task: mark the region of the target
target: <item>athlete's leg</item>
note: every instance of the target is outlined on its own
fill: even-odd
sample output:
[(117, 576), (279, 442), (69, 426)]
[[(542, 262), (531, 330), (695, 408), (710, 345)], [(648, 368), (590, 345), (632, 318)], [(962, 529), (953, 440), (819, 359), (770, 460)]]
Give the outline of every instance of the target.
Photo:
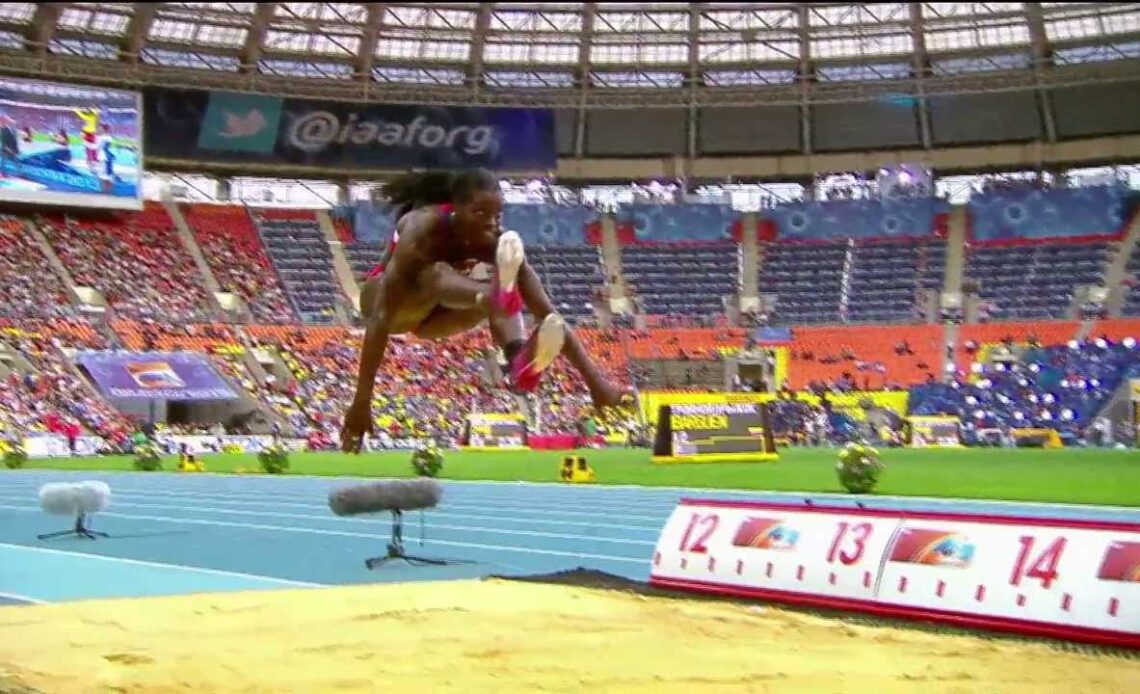
[[(565, 337), (565, 327), (562, 317), (556, 314), (547, 315), (528, 340), (525, 335), (522, 319), (522, 299), (517, 286), (517, 278), (525, 257), (522, 241), (515, 232), (506, 232), (500, 239), (496, 255), (496, 267), (491, 282), (480, 282), (463, 275), (447, 264), (438, 263), (426, 269), (419, 279), (421, 284), (443, 308), (464, 313), (482, 310), (487, 318), (495, 342), (503, 349), (510, 366), (511, 384), (515, 389), (529, 391), (537, 387), (542, 373), (562, 350)], [(474, 317), (441, 317), (436, 324), (428, 327), (432, 334), (439, 334), (463, 324)]]
[(362, 318), (366, 323), (370, 321), (379, 309), (379, 305), (377, 299), (377, 294), (380, 284), (380, 276), (375, 276), (364, 282), (359, 298), (359, 309)]
[(482, 308), (463, 310), (451, 309), (439, 307), (413, 331), (416, 336), (424, 339), (437, 340), (442, 339), (466, 332), (474, 328), (487, 319), (487, 312)]
[(465, 320), (474, 320), (475, 315), (487, 320), (497, 343), (502, 347), (513, 342), (525, 340), (521, 313), (507, 311), (501, 302), (493, 301), (493, 283), (478, 281), (470, 278), (444, 263), (436, 263), (421, 274), (420, 283), (434, 299), (438, 306), (446, 310), (446, 314), (434, 316), (440, 325), (430, 328), (436, 335), (449, 325), (462, 326)]
[[(584, 345), (571, 330), (566, 330), (563, 353), (582, 377), (590, 393), (596, 409), (625, 405), (632, 402), (632, 393), (611, 383), (603, 371), (591, 358)], [(535, 271), (529, 266), (524, 266), (519, 276), (520, 291), (524, 295), (528, 308), (537, 318), (541, 319), (554, 314), (554, 307)]]

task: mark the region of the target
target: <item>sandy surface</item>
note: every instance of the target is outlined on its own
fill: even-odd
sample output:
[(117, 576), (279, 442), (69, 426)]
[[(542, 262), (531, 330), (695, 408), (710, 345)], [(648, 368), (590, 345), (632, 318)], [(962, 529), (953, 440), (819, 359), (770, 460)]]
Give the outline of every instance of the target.
[(1140, 692), (1140, 657), (1102, 654), (1085, 649), (851, 623), (765, 607), (654, 597), (588, 588), (489, 580), (193, 596), (0, 608), (0, 692), (19, 684), (44, 692), (75, 694), (86, 692), (500, 692), (509, 691), (736, 692), (1011, 692)]

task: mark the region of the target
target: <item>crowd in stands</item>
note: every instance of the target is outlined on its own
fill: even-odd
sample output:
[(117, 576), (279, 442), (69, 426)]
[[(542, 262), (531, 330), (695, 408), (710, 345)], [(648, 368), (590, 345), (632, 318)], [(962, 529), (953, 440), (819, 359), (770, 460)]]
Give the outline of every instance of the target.
[[(375, 434), (381, 443), (400, 438), (431, 438), (438, 441), (455, 440), (460, 434), (466, 415), (475, 412), (516, 412), (519, 406), (486, 365), (491, 343), (487, 331), (474, 331), (441, 343), (397, 337), (390, 340), (383, 370), (374, 392)], [(275, 350), (290, 371), (291, 378), (280, 387), (273, 402), (298, 435), (330, 446), (339, 432), (342, 412), (354, 395), (359, 337), (337, 328), (300, 330), (260, 327), (251, 329), (253, 344)], [(571, 431), (590, 403), (561, 359), (549, 374), (539, 399), (542, 429), (554, 431)]]
[(1018, 346), (1011, 337), (1003, 340), (1006, 353), (1017, 358), (1010, 361), (996, 360), (991, 366), (972, 368), (969, 374), (959, 373), (948, 383), (931, 383), (912, 388), (910, 407), (912, 413), (919, 415), (952, 415), (961, 418), (968, 439), (976, 437), (979, 431), (1042, 428), (1058, 430), (1066, 439), (1080, 439), (1096, 415), (1124, 379), (1140, 375), (1140, 361), (1135, 340), (1129, 339), (1118, 343), (1105, 335), (1089, 340), (1072, 340), (1067, 344), (1043, 346), (1035, 340)]
[(208, 307), (206, 295), (198, 277), (198, 271), (174, 230), (172, 220), (161, 206), (148, 207), (145, 211), (106, 221), (79, 220), (70, 218), (40, 218), (38, 225), (77, 285), (93, 287), (101, 293), (109, 306), (120, 316), (134, 318), (157, 318), (167, 316), (189, 317), (204, 314)]
[(212, 272), (223, 290), (235, 294), (245, 303), (254, 321), (274, 324), (294, 322), (296, 318), (257, 232), (244, 207), (208, 205), (194, 205), (184, 209), (183, 213), (187, 223), (193, 231)]
[(91, 327), (76, 319), (23, 320), (17, 323), (0, 319), (0, 339), (35, 370), (22, 375), (12, 370), (0, 388), (0, 428), (6, 431), (31, 432), (40, 431), (61, 434), (71, 439), (85, 430), (113, 442), (122, 442), (135, 425), (104, 400), (70, 362), (64, 347), (96, 349), (106, 349), (109, 345)]
[(24, 220), (9, 216), (0, 216), (0, 315), (12, 317), (47, 317), (65, 314), (70, 303), (64, 285), (35, 240), (27, 231)]
[[(159, 206), (95, 221), (56, 217), (33, 220), (78, 286), (98, 288), (112, 308), (109, 323), (96, 325), (74, 317), (63, 282), (20, 217), (0, 217), (0, 340), (36, 372), (7, 376), (0, 387), (0, 424), (22, 430), (86, 431), (121, 438), (134, 425), (102, 400), (69, 361), (68, 348), (187, 349), (206, 353), (222, 375), (269, 414), (273, 425), (310, 440), (314, 447), (334, 447), (344, 408), (353, 395), (360, 332), (344, 327), (298, 327), (298, 311), (328, 320), (347, 298), (328, 270), (332, 263), (308, 250), (328, 251), (319, 224), (312, 217), (266, 216), (261, 233), (242, 207), (186, 206), (184, 214), (221, 289), (241, 297), (255, 324), (246, 327), (218, 324), (196, 266), (168, 214)], [(1080, 327), (1071, 319), (1008, 325), (962, 325), (956, 344), (948, 344), (944, 325), (916, 323), (925, 293), (941, 289), (946, 242), (927, 239), (927, 247), (903, 254), (910, 241), (877, 245), (846, 241), (796, 245), (767, 242), (758, 286), (779, 295), (775, 311), (751, 314), (752, 325), (794, 323), (788, 341), (763, 348), (783, 351), (788, 371), (783, 392), (843, 395), (868, 390), (910, 390), (910, 408), (916, 414), (951, 414), (963, 418), (969, 431), (1046, 425), (1078, 439), (1120, 382), (1137, 371), (1135, 343), (1110, 330), (1070, 346)], [(726, 327), (718, 296), (736, 291), (735, 283), (709, 283), (697, 273), (681, 273), (690, 254), (642, 248), (626, 253), (629, 269), (639, 268), (637, 300), (667, 314), (650, 317), (648, 329), (580, 329), (583, 342), (615, 380), (640, 387), (707, 388), (724, 356), (744, 346), (747, 330)], [(440, 343), (398, 337), (391, 341), (375, 398), (376, 432), (381, 443), (402, 438), (455, 439), (467, 413), (516, 411), (519, 403), (498, 384), (488, 332), (479, 330)], [(1021, 318), (1065, 317), (1075, 286), (1100, 282), (1111, 242), (1099, 241), (1096, 249), (1055, 242), (968, 252), (965, 278), (980, 285), (982, 298), (1018, 306)], [(534, 402), (541, 431), (571, 431), (591, 412), (589, 397), (565, 361), (559, 359)], [(824, 406), (784, 396), (774, 408), (777, 427), (793, 440), (845, 436), (851, 423)], [(695, 379), (654, 383), (653, 361), (690, 363)], [(544, 278), (581, 274), (566, 253), (545, 255)], [(709, 268), (736, 271), (736, 245), (708, 248)], [(1002, 341), (1018, 358), (1007, 366), (974, 367)], [(907, 325), (841, 325), (842, 318), (861, 315), (875, 321), (879, 310)], [(602, 430), (619, 431), (630, 424), (631, 413), (603, 413)], [(261, 348), (278, 363), (258, 371), (249, 365), (248, 350)], [(600, 273), (573, 295), (582, 306), (604, 280)], [(261, 237), (280, 226), (273, 262)], [(347, 218), (338, 218), (334, 227), (341, 241), (353, 239)], [(702, 300), (689, 295), (693, 287), (707, 287)], [(582, 254), (594, 273), (595, 251)]]
[[(359, 336), (347, 329), (179, 324), (115, 321), (112, 341), (98, 328), (80, 319), (25, 320), (0, 322), (0, 339), (35, 370), (28, 376), (12, 371), (0, 386), (0, 422), (6, 430), (67, 432), (74, 427), (119, 441), (137, 425), (111, 408), (68, 361), (71, 348), (188, 349), (208, 353), (219, 371), (250, 398), (268, 408), (277, 429), (308, 439), (314, 448), (335, 447), (344, 407), (352, 398)], [(1056, 344), (1057, 335), (1074, 335), (1044, 323), (995, 338), (1002, 325), (968, 338), (944, 355), (960, 369), (945, 383), (915, 374), (895, 386), (908, 387), (912, 414), (949, 414), (962, 418), (968, 436), (980, 430), (1037, 427), (1057, 428), (1069, 439), (1082, 439), (1095, 414), (1124, 378), (1140, 374), (1140, 354), (1128, 326), (1107, 326), (1089, 341)], [(455, 441), (469, 412), (518, 412), (518, 402), (499, 385), (495, 367), (489, 364), (490, 341), (486, 331), (476, 331), (445, 342), (394, 338), (375, 392), (376, 441), (382, 446), (403, 438)], [(792, 340), (793, 371), (824, 362), (832, 370), (846, 369), (835, 379), (783, 383), (781, 399), (773, 408), (775, 428), (793, 443), (834, 443), (851, 434), (850, 407), (831, 409), (796, 398), (796, 391), (840, 399), (891, 382), (871, 383), (850, 369), (864, 359), (864, 344), (846, 334), (825, 352), (814, 334), (810, 340)], [(592, 412), (587, 394), (565, 360), (557, 360), (534, 403), (540, 432), (571, 432)], [(636, 356), (675, 346), (677, 331), (587, 331), (582, 336), (619, 384), (637, 378), (643, 361)], [(694, 369), (714, 362), (722, 347), (742, 337), (737, 330), (704, 330), (705, 351), (693, 354)], [(258, 380), (241, 358), (247, 349), (271, 350), (286, 371)], [(634, 423), (633, 412), (604, 413), (600, 423), (603, 433), (622, 433)], [(917, 344), (905, 338), (884, 346), (903, 365), (920, 358)], [(1009, 366), (977, 367), (974, 362), (998, 354), (1010, 356)]]

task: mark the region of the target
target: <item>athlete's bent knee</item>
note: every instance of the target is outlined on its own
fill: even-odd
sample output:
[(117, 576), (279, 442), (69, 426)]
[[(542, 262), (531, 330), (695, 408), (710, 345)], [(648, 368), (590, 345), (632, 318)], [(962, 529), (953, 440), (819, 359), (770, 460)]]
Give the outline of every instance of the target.
[(421, 281), (428, 287), (434, 290), (440, 290), (446, 278), (455, 272), (450, 265), (444, 262), (435, 262), (425, 268), (421, 275)]

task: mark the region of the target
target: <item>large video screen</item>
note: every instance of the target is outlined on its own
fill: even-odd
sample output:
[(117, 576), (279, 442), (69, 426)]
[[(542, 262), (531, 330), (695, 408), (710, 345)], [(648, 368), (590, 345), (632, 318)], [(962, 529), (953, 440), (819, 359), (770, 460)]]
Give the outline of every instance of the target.
[(0, 201), (24, 202), (137, 210), (142, 208), (141, 186), (143, 154), (141, 146), (141, 96), (136, 92), (0, 76)]

